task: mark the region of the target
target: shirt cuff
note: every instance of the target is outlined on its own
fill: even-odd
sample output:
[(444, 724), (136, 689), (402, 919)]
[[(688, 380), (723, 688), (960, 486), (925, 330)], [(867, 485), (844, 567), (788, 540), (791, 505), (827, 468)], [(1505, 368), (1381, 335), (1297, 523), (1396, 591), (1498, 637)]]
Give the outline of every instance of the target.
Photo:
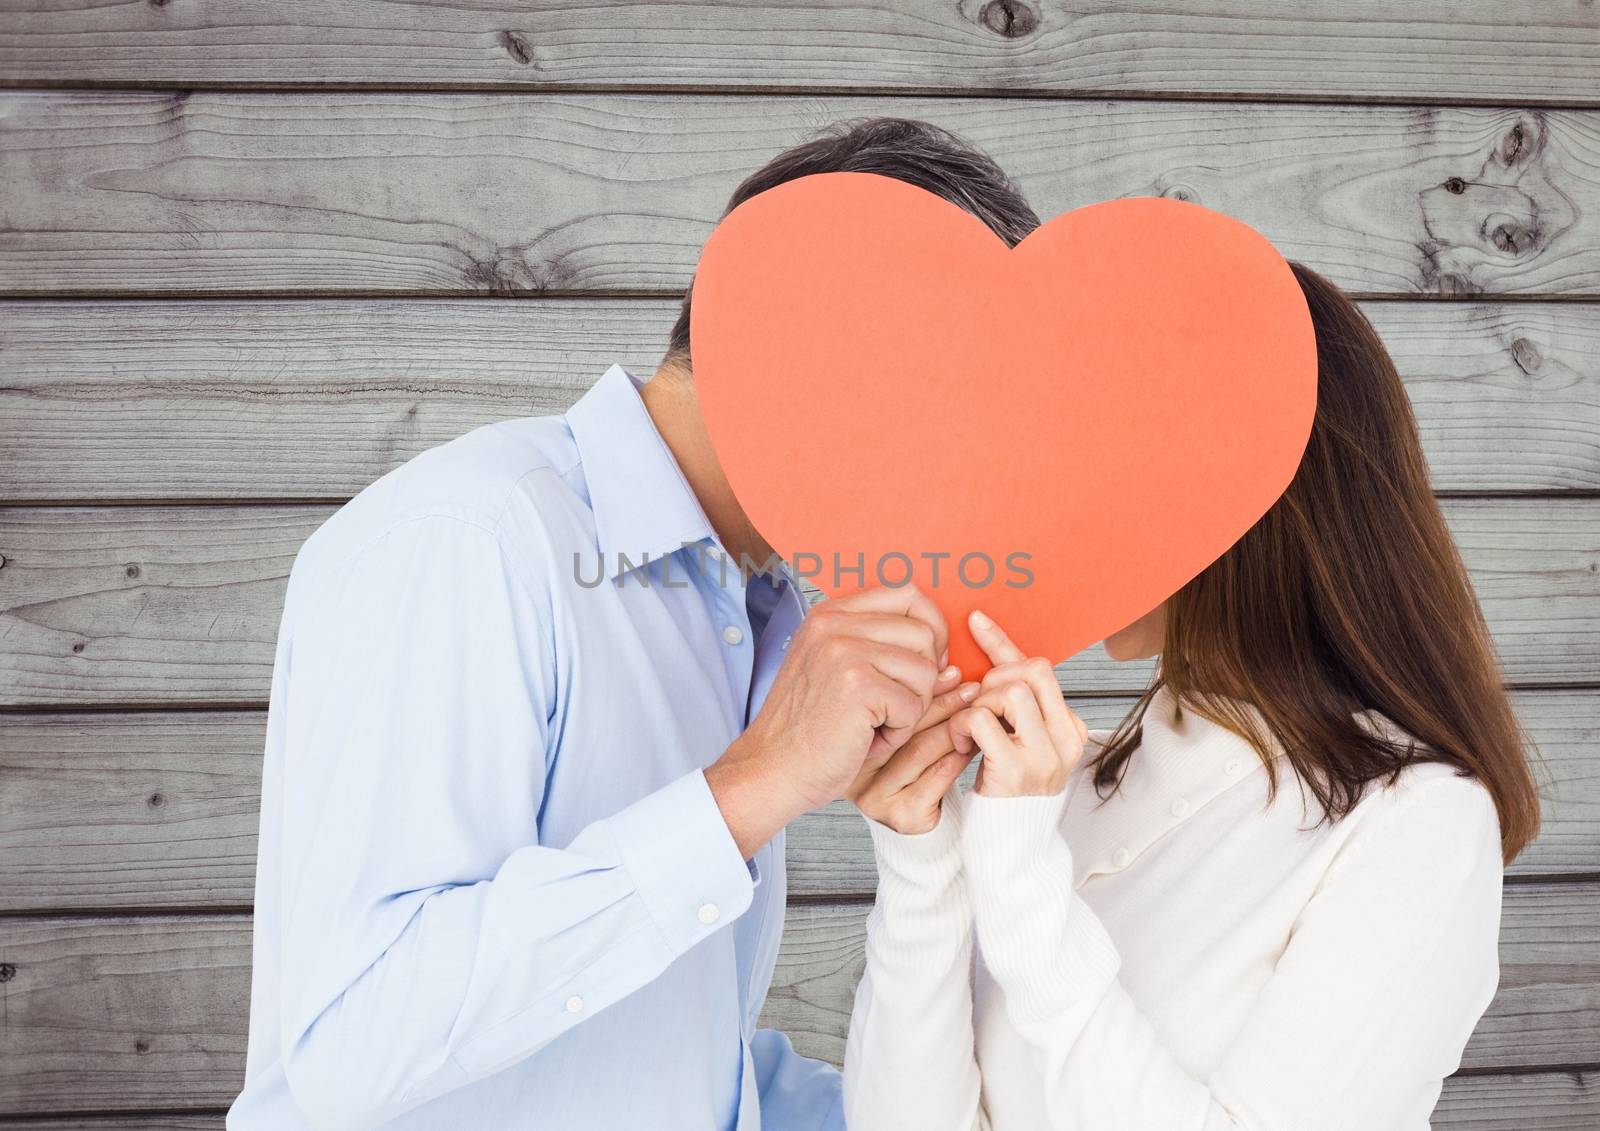
[(738, 917), (750, 906), (754, 886), (753, 873), (741, 854), (702, 772), (697, 770), (652, 793), (608, 820), (620, 857), (661, 934), (674, 953), (681, 954)]
[(973, 793), (967, 801), (961, 847), (979, 946), (985, 965), (1004, 989), (1009, 1011), (1018, 1025), (1041, 1021), (1100, 995), (1114, 981), (1121, 959), (1099, 919), (1075, 892), (1073, 862), (1059, 825), (1064, 806), (1064, 793), (1046, 797), (993, 798)]

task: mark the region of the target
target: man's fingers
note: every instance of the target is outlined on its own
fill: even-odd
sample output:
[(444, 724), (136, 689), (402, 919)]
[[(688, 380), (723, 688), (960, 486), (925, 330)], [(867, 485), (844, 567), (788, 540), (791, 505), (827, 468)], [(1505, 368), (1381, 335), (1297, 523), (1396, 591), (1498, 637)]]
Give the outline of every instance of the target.
[(992, 663), (997, 665), (1026, 659), (1025, 654), (1014, 644), (1006, 633), (989, 616), (975, 609), (968, 617), (969, 627), (975, 640), (984, 651)]
[(877, 707), (878, 715), (877, 723), (882, 739), (892, 748), (899, 748), (916, 732), (918, 723), (927, 707), (934, 675), (918, 666), (927, 663), (919, 656), (896, 649), (880, 648), (875, 653), (871, 662), (879, 674), (870, 697)]
[(861, 642), (854, 651), (858, 659), (864, 659), (871, 670), (903, 686), (918, 698), (917, 714), (907, 724), (914, 724), (928, 705), (942, 674), (925, 655), (919, 652), (873, 642)]
[(921, 620), (902, 615), (862, 610), (850, 611), (840, 609), (832, 612), (837, 634), (865, 639), (924, 654), (932, 663), (939, 664), (944, 645), (931, 627)]
[(935, 656), (942, 665), (948, 649), (949, 631), (947, 622), (932, 600), (914, 585), (908, 584), (903, 586), (866, 589), (848, 596), (836, 599), (841, 607), (866, 612), (876, 612), (911, 617), (926, 624), (933, 630), (935, 638)]
[[(915, 726), (915, 732), (920, 733), (945, 721), (979, 694), (979, 686), (976, 682), (962, 684), (940, 693), (939, 689), (953, 679), (959, 678), (959, 670), (952, 668), (941, 674), (934, 686), (936, 694)], [(875, 741), (870, 747), (849, 797), (853, 800), (863, 791), (866, 781), (876, 775), (895, 752), (896, 746), (886, 741)]]
[(919, 729), (930, 727), (946, 720), (972, 702), (980, 693), (980, 685), (975, 682), (964, 683), (943, 692), (938, 692), (938, 687), (942, 685), (945, 676), (941, 675), (940, 683), (936, 683), (936, 692), (930, 704), (919, 723)]

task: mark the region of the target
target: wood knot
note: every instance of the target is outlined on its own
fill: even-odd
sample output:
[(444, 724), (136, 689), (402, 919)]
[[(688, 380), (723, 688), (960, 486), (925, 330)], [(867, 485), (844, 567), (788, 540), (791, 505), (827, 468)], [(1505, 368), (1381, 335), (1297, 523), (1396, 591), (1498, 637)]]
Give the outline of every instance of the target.
[(163, 807), (166, 803), (166, 799), (163, 793), (158, 791), (151, 794), (148, 800), (148, 805), (153, 808), (158, 808)]
[(1542, 148), (1545, 136), (1540, 115), (1536, 114), (1518, 119), (1506, 133), (1501, 142), (1496, 154), (1501, 164), (1508, 169), (1522, 162), (1532, 162)]
[(510, 30), (505, 30), (500, 33), (500, 42), (510, 56), (518, 63), (524, 65), (530, 64), (533, 60), (533, 53), (532, 46), (524, 36), (517, 32)]
[(169, 3), (169, 0), (147, 0), (150, 6), (159, 8), (164, 7)]
[(125, 576), (131, 580), (140, 576), (140, 567), (136, 564), (130, 563), (125, 568)]
[(1519, 337), (1510, 344), (1509, 352), (1513, 361), (1524, 374), (1532, 375), (1542, 366), (1542, 356), (1536, 345), (1525, 337)]
[(9, 560), (4, 554), (0, 554), (0, 569), (2, 569), (8, 564)]
[(1500, 252), (1515, 255), (1521, 255), (1533, 249), (1538, 242), (1539, 234), (1537, 228), (1530, 227), (1517, 221), (1508, 219), (1496, 224), (1488, 233), (1490, 241)]
[(75, 654), (81, 654), (85, 648), (84, 642), (78, 642), (73, 645), (71, 650)]
[(1017, 0), (989, 0), (978, 13), (978, 22), (994, 33), (1008, 39), (1021, 39), (1033, 33), (1038, 28), (1040, 21), (1039, 13)]
[(9, 963), (0, 963), (0, 983), (5, 983), (9, 982), (15, 978), (17, 970), (16, 965)]
[(1461, 195), (1466, 191), (1467, 183), (1460, 177), (1453, 176), (1446, 180), (1443, 185), (1446, 191), (1455, 195)]
[(147, 1039), (141, 1038), (135, 1040), (134, 1046), (136, 1053), (143, 1055), (149, 1053), (151, 1048), (150, 1043)]

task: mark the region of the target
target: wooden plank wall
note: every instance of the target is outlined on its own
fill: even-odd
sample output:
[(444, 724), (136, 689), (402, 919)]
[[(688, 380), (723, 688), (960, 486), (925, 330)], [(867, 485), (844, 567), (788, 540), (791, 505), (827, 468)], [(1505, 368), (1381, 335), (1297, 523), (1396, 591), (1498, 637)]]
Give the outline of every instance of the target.
[[(343, 498), (414, 453), (491, 419), (563, 410), (611, 360), (650, 370), (703, 239), (733, 184), (776, 151), (834, 120), (878, 113), (924, 117), (966, 133), (1016, 174), (1043, 215), (1109, 196), (1165, 194), (1233, 212), (1357, 295), (1392, 348), (1417, 408), (1431, 465), (1542, 759), (1547, 830), (1507, 879), (1500, 992), (1441, 1101), (1435, 1125), (1477, 1131), (1600, 1127), (1600, 385), (1600, 13), (1590, 0), (1356, 0), (1332, 6), (1304, 0), (986, 0), (768, 3), (452, 0), (416, 2), (0, 0), (0, 1126), (216, 1129), (242, 1077), (263, 709), (282, 584), (299, 543)], [(791, 835), (793, 908), (768, 1013), (806, 1052), (838, 1059), (874, 880), (859, 820), (836, 806), (802, 820)], [(1063, 667), (1062, 680), (1094, 723), (1114, 721), (1147, 673), (1088, 657)]]

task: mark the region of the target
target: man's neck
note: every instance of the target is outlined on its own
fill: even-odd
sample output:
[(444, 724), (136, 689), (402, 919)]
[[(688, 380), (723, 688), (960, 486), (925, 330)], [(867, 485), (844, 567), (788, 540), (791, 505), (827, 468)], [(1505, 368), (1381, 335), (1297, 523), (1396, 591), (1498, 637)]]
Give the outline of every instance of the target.
[(748, 559), (758, 564), (766, 562), (774, 552), (750, 522), (731, 489), (715, 453), (700, 410), (692, 376), (685, 366), (665, 362), (642, 388), (641, 397), (653, 423), (682, 470), (724, 549), (737, 561)]

